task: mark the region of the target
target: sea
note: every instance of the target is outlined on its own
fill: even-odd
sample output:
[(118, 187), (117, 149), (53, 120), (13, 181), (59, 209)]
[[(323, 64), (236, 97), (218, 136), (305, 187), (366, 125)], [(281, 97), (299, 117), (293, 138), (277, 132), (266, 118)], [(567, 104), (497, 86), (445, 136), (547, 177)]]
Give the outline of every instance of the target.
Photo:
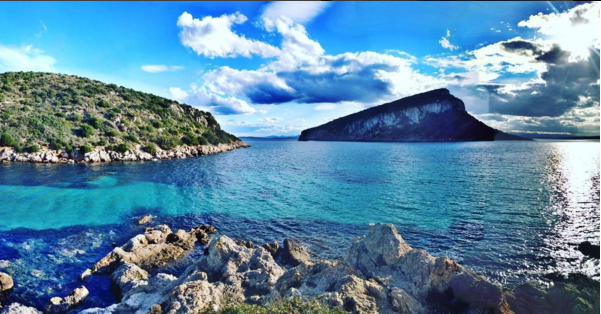
[[(509, 289), (529, 280), (543, 284), (572, 276), (585, 276), (599, 281), (599, 261), (582, 255), (576, 248), (584, 240), (600, 245), (600, 144), (598, 140), (430, 143), (302, 142), (284, 139), (263, 140), (245, 139), (252, 147), (215, 155), (162, 161), (95, 164), (54, 164), (10, 163), (0, 164), (0, 271), (11, 274), (16, 288), (0, 297), (0, 303), (5, 304), (15, 301), (42, 308), (52, 296), (65, 296), (81, 283), (76, 277), (110, 251), (145, 229), (136, 222), (141, 215), (157, 215), (155, 222), (185, 229), (204, 223), (216, 225), (221, 232), (235, 239), (248, 239), (259, 244), (291, 238), (305, 245), (316, 259), (342, 258), (354, 238), (368, 233), (368, 223), (392, 223), (409, 245), (439, 256), (446, 255)], [(108, 306), (118, 301), (107, 276), (94, 276), (86, 284), (91, 294), (82, 307)], [(155, 271), (177, 274), (200, 255), (195, 251), (180, 262)]]

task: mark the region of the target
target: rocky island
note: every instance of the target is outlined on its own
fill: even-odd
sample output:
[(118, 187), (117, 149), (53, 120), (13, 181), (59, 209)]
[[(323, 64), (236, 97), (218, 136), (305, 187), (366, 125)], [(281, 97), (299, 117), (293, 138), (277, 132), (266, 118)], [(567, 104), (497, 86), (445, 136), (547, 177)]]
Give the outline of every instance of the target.
[(467, 141), (523, 140), (528, 139), (499, 131), (486, 125), (469, 114), (466, 110), (463, 101), (455, 97), (446, 89), (438, 89), (408, 97), (342, 117), (322, 125), (302, 131), (298, 141), (334, 141), (399, 142), (434, 142)]
[(171, 100), (119, 86), (70, 75), (32, 72), (8, 72), (0, 74), (0, 161), (18, 161), (51, 163), (64, 162), (94, 162), (125, 161), (179, 158), (217, 153), (249, 146), (235, 136), (224, 131), (211, 114)]
[[(119, 295), (118, 302), (105, 308), (88, 308), (79, 313), (281, 313), (285, 312), (338, 313), (444, 313), (453, 312), (476, 313), (552, 313), (599, 312), (599, 284), (589, 279), (586, 289), (576, 289), (572, 284), (559, 282), (547, 288), (535, 283), (525, 283), (512, 290), (507, 290), (446, 257), (434, 257), (424, 250), (410, 247), (392, 224), (370, 224), (367, 235), (355, 239), (342, 259), (331, 261), (315, 261), (302, 245), (287, 238), (282, 246), (277, 242), (259, 245), (246, 240), (233, 240), (210, 225), (201, 225), (190, 229), (174, 232), (166, 225), (147, 227), (143, 233), (118, 246), (83, 273), (79, 279), (82, 285), (66, 295), (51, 298), (43, 312), (51, 313), (77, 312), (77, 308), (91, 292), (86, 289), (85, 284), (91, 276), (108, 276)], [(161, 268), (182, 258), (194, 250), (204, 252), (178, 276), (161, 272)], [(40, 313), (37, 309), (13, 302), (0, 309), (0, 314), (19, 313)]]

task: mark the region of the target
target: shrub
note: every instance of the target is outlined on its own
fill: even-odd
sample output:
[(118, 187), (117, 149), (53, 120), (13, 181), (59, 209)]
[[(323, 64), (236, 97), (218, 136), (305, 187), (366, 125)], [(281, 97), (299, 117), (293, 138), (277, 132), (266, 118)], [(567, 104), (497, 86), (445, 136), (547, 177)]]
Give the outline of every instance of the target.
[(92, 147), (88, 145), (84, 145), (80, 147), (80, 151), (83, 153), (88, 153), (92, 151)]
[(15, 144), (14, 148), (16, 152), (21, 153), (23, 152), (23, 150), (22, 146), (18, 143), (16, 144)]
[(40, 151), (40, 147), (38, 145), (34, 144), (30, 145), (27, 149), (27, 151), (31, 153), (35, 153)]
[(73, 145), (69, 143), (65, 145), (65, 149), (68, 153), (69, 152), (73, 151)]
[(106, 140), (102, 139), (101, 140), (97, 142), (97, 146), (106, 146), (107, 144)]
[(105, 132), (105, 133), (107, 136), (114, 137), (118, 135), (118, 132), (116, 130), (110, 129)]
[(111, 120), (115, 119), (117, 117), (117, 113), (113, 111), (110, 111), (106, 113), (106, 117)]
[(139, 143), (139, 142), (138, 138), (135, 135), (129, 134), (124, 137), (125, 140), (130, 141), (135, 143)]
[(67, 118), (67, 115), (65, 113), (61, 112), (58, 112), (54, 115), (61, 118)]
[(50, 148), (57, 150), (61, 150), (63, 147), (62, 143), (61, 142), (57, 140), (58, 141), (54, 141), (50, 143)]
[(100, 107), (108, 108), (111, 107), (111, 104), (105, 100), (102, 100), (100, 101), (96, 104)]
[(299, 314), (303, 313), (326, 314), (338, 314), (347, 313), (340, 307), (331, 308), (324, 303), (317, 300), (304, 301), (297, 297), (271, 302), (267, 306), (242, 304), (243, 305), (226, 306), (222, 308), (217, 312), (211, 309), (207, 309), (202, 313), (235, 314), (277, 314), (282, 313)]
[(121, 143), (123, 144), (119, 144), (116, 148), (116, 151), (123, 153), (127, 152), (129, 149), (129, 148), (125, 143)]
[(143, 150), (148, 153), (152, 155), (155, 155), (157, 153), (157, 149), (156, 145), (152, 143), (149, 143), (143, 147)]
[(88, 118), (88, 124), (95, 128), (96, 129), (98, 129), (102, 127), (102, 120), (96, 117), (91, 116), (89, 117)]
[(205, 138), (201, 136), (200, 138), (199, 136), (199, 144), (202, 145), (208, 145), (210, 144), (208, 140)]
[(94, 133), (95, 129), (92, 126), (88, 125), (82, 125), (81, 129), (80, 129), (82, 137), (91, 137)]
[(187, 145), (193, 146), (197, 146), (199, 145), (199, 141), (198, 137), (197, 137), (192, 134), (187, 134), (182, 138), (182, 142)]
[(81, 122), (83, 118), (82, 117), (82, 116), (76, 113), (73, 113), (70, 118), (70, 120), (74, 121), (75, 122)]
[(7, 133), (3, 133), (0, 137), (0, 146), (7, 146), (14, 147), (17, 143), (11, 135)]
[(166, 150), (170, 150), (174, 148), (179, 145), (179, 141), (177, 138), (169, 136), (162, 136), (157, 139), (157, 143), (162, 149)]

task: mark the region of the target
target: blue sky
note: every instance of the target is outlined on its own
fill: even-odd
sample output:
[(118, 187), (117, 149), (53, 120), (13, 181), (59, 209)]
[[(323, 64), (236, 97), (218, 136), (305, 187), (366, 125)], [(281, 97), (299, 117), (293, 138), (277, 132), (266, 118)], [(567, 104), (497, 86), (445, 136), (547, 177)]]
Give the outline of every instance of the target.
[(237, 135), (297, 135), (301, 130), (368, 107), (435, 88), (446, 87), (465, 101), (467, 110), (489, 125), (506, 131), (590, 135), (599, 135), (599, 3), (547, 2), (355, 2), (272, 3), (258, 2), (80, 2), (76, 3), (56, 2), (1, 2), (0, 10), (0, 72), (28, 70), (75, 74), (125, 86), (175, 99), (214, 113), (223, 128)]

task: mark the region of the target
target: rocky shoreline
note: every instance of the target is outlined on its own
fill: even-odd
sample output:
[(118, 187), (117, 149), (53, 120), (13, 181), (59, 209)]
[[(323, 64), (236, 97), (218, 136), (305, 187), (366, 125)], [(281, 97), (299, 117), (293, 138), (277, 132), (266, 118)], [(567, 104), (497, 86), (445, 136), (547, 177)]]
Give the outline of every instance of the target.
[(123, 153), (109, 150), (103, 147), (95, 149), (87, 153), (83, 153), (78, 149), (68, 152), (65, 150), (53, 150), (46, 148), (34, 153), (17, 153), (13, 147), (0, 147), (0, 163), (5, 162), (23, 162), (46, 163), (92, 163), (118, 161), (147, 161), (165, 159), (183, 158), (215, 154), (229, 151), (240, 148), (246, 148), (251, 147), (242, 141), (237, 141), (227, 144), (208, 145), (192, 146), (179, 146), (171, 150), (162, 150), (158, 147), (155, 155), (144, 151), (140, 145)]
[[(259, 245), (243, 240), (235, 241), (209, 225), (201, 225), (186, 231), (181, 229), (174, 232), (166, 225), (150, 227), (121, 246), (116, 247), (81, 275), (82, 285), (66, 296), (52, 298), (42, 312), (49, 313), (75, 312), (88, 295), (85, 283), (91, 276), (110, 276), (112, 285), (118, 289), (119, 302), (106, 308), (93, 308), (84, 310), (79, 313), (184, 313), (217, 312), (225, 307), (246, 304), (266, 305), (284, 299), (317, 300), (331, 307), (354, 313), (428, 313), (432, 312), (509, 313), (599, 313), (599, 285), (591, 280), (590, 289), (577, 289), (571, 284), (559, 282), (549, 287), (542, 287), (534, 283), (525, 283), (512, 290), (507, 290), (446, 257), (434, 257), (424, 250), (411, 248), (391, 224), (370, 224), (367, 235), (355, 239), (343, 258), (333, 261), (315, 261), (302, 245), (287, 238), (281, 246), (278, 242)], [(192, 262), (182, 274), (177, 276), (160, 272), (160, 268), (181, 259), (194, 250), (202, 250), (203, 254)], [(41, 313), (37, 309), (14, 303), (0, 308), (0, 314), (17, 313)], [(152, 217), (140, 220), (139, 224), (152, 223)], [(3, 286), (9, 280), (4, 276)]]

